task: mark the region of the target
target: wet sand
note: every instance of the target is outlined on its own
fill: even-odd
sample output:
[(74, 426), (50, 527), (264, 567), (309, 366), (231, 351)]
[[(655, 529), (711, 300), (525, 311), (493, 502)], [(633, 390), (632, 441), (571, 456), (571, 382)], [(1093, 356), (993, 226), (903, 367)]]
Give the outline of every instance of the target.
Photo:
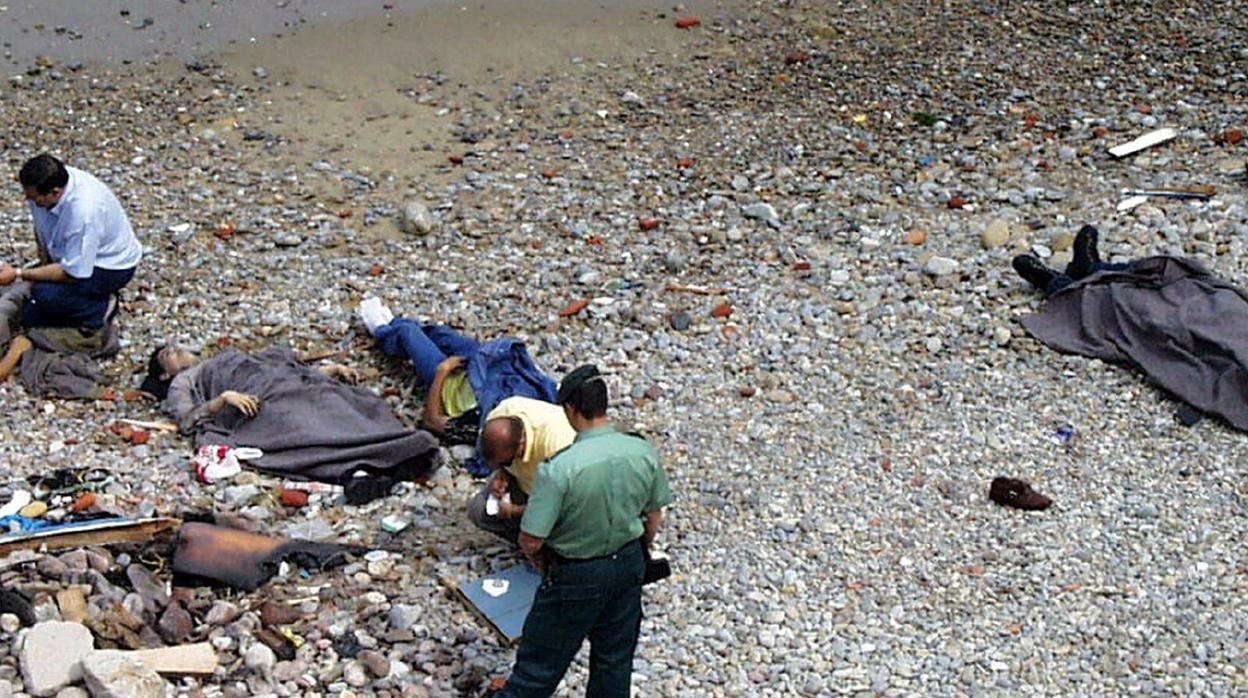
[(222, 60), (235, 79), (265, 93), (261, 113), (244, 116), (247, 124), (285, 138), (312, 157), (333, 157), (348, 165), (410, 178), (446, 161), (447, 155), (475, 145), (455, 135), (460, 108), (470, 103), (492, 102), (501, 112), (518, 79), (562, 79), (615, 69), (653, 51), (682, 60), (682, 37), (671, 31), (661, 3), (590, 3), (561, 0), (540, 0), (521, 3), (489, 3), (470, 7), (454, 3), (441, 3), (408, 12), (327, 23), (227, 53)]
[(190, 58), (267, 38), (274, 34), (288, 34), (313, 23), (337, 21), (360, 16), (382, 16), (387, 13), (385, 5), (412, 7), (428, 3), (404, 2), (344, 2), (336, 0), (43, 0), (0, 3), (0, 39), (4, 40), (4, 59), (14, 66), (24, 66), (38, 56), (49, 56), (63, 63), (115, 63)]

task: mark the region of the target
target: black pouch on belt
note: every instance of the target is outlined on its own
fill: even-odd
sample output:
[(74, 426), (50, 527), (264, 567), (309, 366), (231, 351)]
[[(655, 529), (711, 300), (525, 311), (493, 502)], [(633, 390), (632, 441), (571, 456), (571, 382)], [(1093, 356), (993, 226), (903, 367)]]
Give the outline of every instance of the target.
[(671, 576), (671, 567), (669, 559), (666, 554), (660, 551), (652, 551), (644, 547), (646, 558), (645, 568), (642, 585), (647, 585), (661, 580)]

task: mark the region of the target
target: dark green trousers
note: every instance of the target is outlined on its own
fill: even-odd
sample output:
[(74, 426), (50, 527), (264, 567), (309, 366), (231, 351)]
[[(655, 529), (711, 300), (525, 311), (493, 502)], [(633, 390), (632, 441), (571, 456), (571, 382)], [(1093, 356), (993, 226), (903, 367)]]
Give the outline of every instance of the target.
[(515, 665), (505, 688), (500, 695), (515, 698), (544, 697), (553, 693), (585, 639), (590, 641), (590, 674), (586, 698), (627, 698), (630, 694), (632, 661), (637, 642), (642, 615), (641, 594), (645, 563), (640, 541), (625, 545), (612, 556), (586, 561), (562, 561), (538, 589), (532, 609), (526, 619)]

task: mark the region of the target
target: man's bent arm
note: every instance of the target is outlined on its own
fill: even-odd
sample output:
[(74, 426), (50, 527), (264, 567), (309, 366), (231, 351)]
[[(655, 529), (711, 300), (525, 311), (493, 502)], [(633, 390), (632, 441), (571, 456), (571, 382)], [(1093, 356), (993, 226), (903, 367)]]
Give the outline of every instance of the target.
[(26, 281), (35, 282), (65, 283), (77, 280), (67, 273), (60, 263), (54, 263), (56, 262), (40, 266), (21, 270), (22, 279)]
[(423, 418), (428, 426), (433, 427), (434, 431), (441, 432), (445, 430), (446, 424), (446, 416), (443, 410), (442, 401), (442, 394), (445, 382), (451, 372), (462, 364), (462, 359), (452, 356), (442, 361), (437, 368), (432, 384), (428, 388)]
[(659, 509), (644, 513), (644, 522), (643, 543), (647, 549), (651, 548), (654, 540), (661, 526), (663, 519), (663, 510)]

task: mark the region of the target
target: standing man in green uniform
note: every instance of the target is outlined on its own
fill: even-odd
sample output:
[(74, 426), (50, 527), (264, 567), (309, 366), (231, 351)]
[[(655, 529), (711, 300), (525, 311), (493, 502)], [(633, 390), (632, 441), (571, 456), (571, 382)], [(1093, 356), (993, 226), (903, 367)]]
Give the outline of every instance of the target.
[(512, 698), (551, 696), (587, 636), (591, 645), (588, 698), (626, 698), (630, 695), (632, 662), (642, 618), (641, 595), (647, 549), (655, 537), (672, 494), (655, 451), (644, 439), (616, 432), (607, 419), (607, 389), (595, 365), (586, 365), (573, 370), (561, 383), (557, 398), (577, 435), (572, 445), (550, 458), (540, 469), (521, 523), (519, 542), (525, 554), (546, 574), (526, 621), (512, 674), (500, 695)]

